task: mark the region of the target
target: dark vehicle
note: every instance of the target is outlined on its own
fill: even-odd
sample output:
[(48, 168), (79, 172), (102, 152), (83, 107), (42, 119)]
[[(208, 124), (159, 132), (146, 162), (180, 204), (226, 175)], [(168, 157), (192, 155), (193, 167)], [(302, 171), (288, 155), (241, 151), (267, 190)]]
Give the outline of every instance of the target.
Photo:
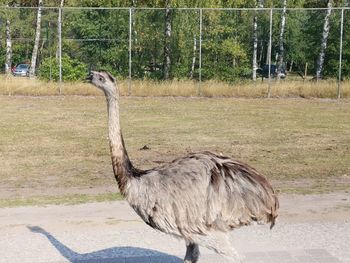
[[(257, 73), (263, 78), (268, 78), (269, 76), (269, 66), (270, 65), (266, 64), (261, 68), (257, 69)], [(278, 69), (277, 65), (273, 64), (271, 64), (270, 67), (270, 75), (273, 79), (274, 78), (278, 76)], [(287, 74), (286, 75), (286, 70), (284, 66), (283, 66), (280, 74), (280, 78), (284, 79), (285, 78)]]
[(12, 71), (13, 75), (16, 76), (28, 76), (29, 74), (29, 69), (30, 65), (28, 64), (20, 64), (16, 65)]

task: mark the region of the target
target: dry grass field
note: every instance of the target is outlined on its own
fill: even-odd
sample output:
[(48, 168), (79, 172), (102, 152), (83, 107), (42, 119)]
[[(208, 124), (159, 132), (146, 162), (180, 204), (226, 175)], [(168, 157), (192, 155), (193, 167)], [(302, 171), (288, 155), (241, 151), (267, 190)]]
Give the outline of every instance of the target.
[[(257, 99), (229, 98), (121, 97), (121, 118), (125, 140), (130, 156), (139, 168), (148, 168), (164, 163), (189, 152), (208, 150), (231, 156), (249, 163), (269, 177), (281, 192), (314, 193), (333, 191), (347, 191), (350, 187), (350, 100), (312, 99)], [(103, 96), (0, 96), (0, 206), (39, 203), (58, 203), (109, 200), (119, 198), (111, 169), (107, 136), (107, 119), (105, 102)], [(146, 144), (151, 150), (140, 150)]]
[[(155, 97), (168, 96), (193, 97), (201, 96), (202, 97), (230, 97), (253, 98), (260, 98), (267, 97), (268, 85), (268, 80), (265, 79), (262, 83), (260, 79), (256, 82), (249, 81), (237, 83), (230, 83), (214, 81), (206, 81), (201, 83), (190, 81), (183, 81), (179, 80), (158, 82), (147, 80), (133, 80), (131, 84), (131, 95), (144, 97), (155, 96)], [(29, 80), (28, 78), (8, 77), (0, 76), (0, 95), (25, 95), (38, 96), (42, 95), (47, 96), (54, 95), (58, 95), (60, 90), (62, 95), (88, 95), (92, 96), (99, 95), (98, 91), (88, 83), (78, 82), (71, 83), (67, 82), (60, 85), (55, 82), (49, 82), (38, 80)], [(317, 83), (309, 80), (303, 81), (290, 78), (291, 79), (278, 81), (272, 80), (270, 85), (271, 91), (271, 97), (280, 98), (292, 97), (311, 98), (337, 98), (337, 82), (334, 80), (324, 80)], [(341, 82), (341, 98), (350, 98), (350, 80)], [(122, 95), (129, 95), (129, 83), (126, 79), (118, 82)]]

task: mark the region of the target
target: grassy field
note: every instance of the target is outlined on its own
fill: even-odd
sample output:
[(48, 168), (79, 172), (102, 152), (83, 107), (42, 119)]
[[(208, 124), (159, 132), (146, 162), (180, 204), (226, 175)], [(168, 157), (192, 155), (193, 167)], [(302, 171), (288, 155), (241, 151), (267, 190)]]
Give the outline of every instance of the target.
[[(129, 95), (129, 91), (134, 96), (170, 96), (193, 97), (201, 96), (202, 97), (229, 97), (260, 98), (267, 97), (268, 85), (268, 80), (265, 79), (262, 83), (260, 79), (256, 82), (248, 81), (236, 83), (231, 83), (215, 81), (203, 81), (200, 86), (198, 82), (190, 81), (182, 81), (178, 80), (157, 82), (148, 80), (133, 80), (129, 89), (129, 82), (125, 80), (118, 81), (120, 90), (122, 95)], [(47, 95), (58, 95), (60, 89), (62, 95), (86, 95), (95, 96), (100, 94), (97, 90), (88, 83), (78, 82), (72, 83), (66, 82), (61, 85), (54, 82), (48, 82), (37, 80), (29, 80), (28, 78), (8, 77), (0, 76), (0, 94), (5, 95), (30, 95), (34, 96)], [(323, 98), (337, 98), (337, 90), (338, 86), (336, 80), (325, 80), (317, 82), (308, 80), (304, 81), (293, 78), (286, 79), (279, 82), (272, 80), (270, 85), (272, 97), (280, 97)], [(341, 85), (341, 98), (350, 98), (350, 81), (343, 81)]]
[[(259, 99), (215, 98), (188, 98), (160, 97), (156, 98), (122, 97), (121, 108), (123, 132), (130, 157), (139, 168), (148, 168), (169, 161), (188, 152), (210, 150), (234, 157), (251, 164), (271, 179), (281, 192), (315, 193), (329, 191), (345, 190), (350, 188), (350, 100), (310, 99)], [(114, 200), (121, 197), (114, 194), (117, 190), (111, 169), (107, 136), (107, 118), (104, 98), (100, 96), (52, 96), (42, 97), (20, 96), (0, 96), (0, 206), (28, 204), (61, 203), (107, 200)], [(146, 144), (151, 150), (140, 150)]]

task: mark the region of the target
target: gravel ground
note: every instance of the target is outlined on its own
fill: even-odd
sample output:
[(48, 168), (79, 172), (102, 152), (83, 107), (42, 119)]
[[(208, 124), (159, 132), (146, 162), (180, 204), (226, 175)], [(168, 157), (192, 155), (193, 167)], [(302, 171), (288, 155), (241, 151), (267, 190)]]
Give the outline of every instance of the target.
[[(153, 230), (140, 221), (126, 202), (107, 202), (105, 203), (94, 203), (71, 206), (28, 207), (6, 208), (0, 209), (0, 262), (22, 262), (121, 262), (125, 263), (148, 262), (180, 262), (185, 252), (184, 242)], [(242, 228), (231, 233), (233, 243), (239, 252), (247, 257), (245, 262), (325, 262), (329, 263), (342, 262), (350, 263), (350, 218), (348, 193), (318, 196), (281, 196), (281, 203), (280, 220), (271, 232), (267, 226), (252, 226)], [(211, 251), (201, 248), (202, 257), (200, 262), (204, 263), (215, 262), (225, 262), (222, 258)]]

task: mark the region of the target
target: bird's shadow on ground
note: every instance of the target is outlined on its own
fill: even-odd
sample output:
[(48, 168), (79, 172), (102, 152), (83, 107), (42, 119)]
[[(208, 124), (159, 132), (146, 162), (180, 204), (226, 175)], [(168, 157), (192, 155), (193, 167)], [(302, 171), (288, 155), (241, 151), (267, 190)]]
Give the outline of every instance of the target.
[(125, 262), (129, 263), (150, 262), (177, 263), (184, 262), (179, 258), (168, 254), (153, 250), (149, 249), (134, 247), (114, 247), (101, 250), (95, 251), (88, 253), (78, 253), (74, 251), (62, 243), (49, 233), (42, 228), (37, 226), (26, 226), (30, 231), (34, 233), (38, 233), (44, 235), (54, 247), (58, 250), (60, 254), (68, 260), (73, 263), (109, 263), (116, 262), (114, 263)]

